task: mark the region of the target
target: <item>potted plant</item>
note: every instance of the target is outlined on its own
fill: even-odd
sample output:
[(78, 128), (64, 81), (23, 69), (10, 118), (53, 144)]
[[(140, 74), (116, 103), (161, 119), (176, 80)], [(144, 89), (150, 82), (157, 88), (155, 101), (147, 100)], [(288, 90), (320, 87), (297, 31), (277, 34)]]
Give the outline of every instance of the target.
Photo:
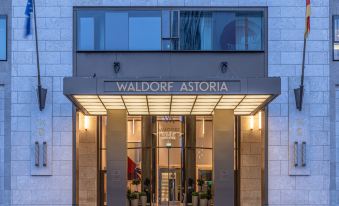
[(207, 193), (208, 206), (210, 206), (212, 201), (212, 191), (211, 187), (212, 187), (211, 183), (209, 183), (207, 188), (207, 192), (206, 195)]
[(200, 202), (199, 206), (207, 206), (208, 201), (207, 198), (207, 194), (205, 193), (201, 193), (200, 196), (200, 201), (198, 202)]
[(141, 192), (139, 195), (141, 203), (142, 206), (146, 206), (147, 200), (147, 196), (146, 192)]
[(192, 193), (193, 193), (195, 189), (194, 188), (194, 180), (191, 178), (189, 178), (188, 181), (187, 196), (187, 203), (192, 203)]
[(140, 180), (138, 179), (133, 179), (132, 184), (133, 186), (134, 184), (135, 188), (134, 192), (138, 192), (138, 185), (140, 184)]
[(192, 206), (198, 206), (199, 198), (199, 193), (195, 192), (192, 192)]
[(139, 199), (138, 198), (138, 194), (137, 193), (139, 192), (134, 192), (130, 194), (130, 196), (131, 206), (138, 206)]
[(131, 193), (131, 191), (129, 188), (127, 191), (127, 197), (126, 195), (127, 199), (127, 206), (131, 206), (130, 205), (131, 198), (130, 200)]
[(151, 183), (149, 178), (145, 178), (144, 183), (144, 191), (146, 194), (147, 198), (147, 202), (150, 202), (150, 198), (151, 200), (150, 195), (150, 183)]
[(199, 187), (200, 190), (198, 191), (202, 191), (202, 188), (204, 184), (204, 180), (202, 179), (197, 179), (197, 183)]

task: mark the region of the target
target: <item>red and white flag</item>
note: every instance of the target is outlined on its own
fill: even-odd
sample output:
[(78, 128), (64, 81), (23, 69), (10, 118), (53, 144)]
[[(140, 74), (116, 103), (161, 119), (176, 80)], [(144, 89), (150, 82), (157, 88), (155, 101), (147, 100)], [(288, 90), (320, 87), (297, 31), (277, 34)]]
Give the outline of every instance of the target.
[(310, 21), (311, 11), (311, 7), (310, 0), (306, 0), (306, 18), (305, 33), (305, 38), (307, 38), (310, 32)]

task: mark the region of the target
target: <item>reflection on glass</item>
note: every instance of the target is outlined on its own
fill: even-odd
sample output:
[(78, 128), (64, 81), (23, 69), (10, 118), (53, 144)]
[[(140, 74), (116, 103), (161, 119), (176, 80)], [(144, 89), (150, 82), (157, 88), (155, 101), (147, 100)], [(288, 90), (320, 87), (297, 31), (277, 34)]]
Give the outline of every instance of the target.
[(88, 17), (87, 17), (80, 18), (80, 20), (79, 25), (81, 33), (84, 33), (80, 36), (79, 37), (79, 45), (81, 50), (93, 50), (94, 48), (94, 18)]
[(209, 199), (213, 200), (213, 180), (212, 176), (213, 162), (213, 156), (212, 152), (213, 142), (213, 123), (211, 117), (197, 117), (196, 124), (196, 147), (195, 151), (196, 159), (196, 169), (197, 167), (196, 175), (196, 179), (202, 180), (203, 185), (198, 187), (197, 189), (202, 192), (207, 193)]
[(262, 21), (262, 14), (260, 13), (225, 12), (199, 11), (182, 11), (180, 18), (181, 22), (180, 27), (180, 50), (230, 50), (228, 51), (237, 50), (262, 50), (262, 30), (263, 26)]
[(211, 44), (212, 36), (212, 21), (211, 12), (194, 11), (182, 11), (180, 17), (180, 50), (211, 50), (212, 48)]
[(333, 25), (334, 35), (333, 56), (334, 60), (339, 60), (339, 18), (338, 16), (334, 16), (336, 17), (332, 17), (334, 18)]
[(167, 50), (198, 51), (242, 51), (250, 50), (259, 51), (263, 49), (263, 12), (225, 11), (201, 11), (197, 10), (191, 11), (160, 10), (146, 11), (127, 11), (80, 10), (78, 14), (77, 22), (78, 50), (82, 50), (108, 51), (113, 50), (122, 51), (131, 50), (137, 51), (152, 50), (156, 51)]
[(7, 45), (6, 46), (7, 42), (7, 31), (6, 18), (1, 16), (0, 17), (0, 60), (6, 60), (6, 51), (7, 53), (6, 49)]
[(334, 60), (339, 60), (339, 44), (338, 43), (334, 43)]
[(157, 11), (85, 11), (79, 11), (78, 14), (78, 49), (91, 51), (94, 50), (100, 51), (111, 50), (161, 50), (161, 13)]
[(339, 17), (337, 16), (335, 16), (334, 19), (334, 26), (333, 24), (334, 28), (334, 41), (339, 41)]
[(154, 12), (151, 11), (147, 12), (129, 12), (129, 50), (161, 50), (161, 23), (160, 12)]
[(126, 12), (106, 12), (105, 15), (105, 50), (128, 50), (128, 19), (128, 13)]
[(167, 146), (174, 147), (181, 147), (182, 140), (183, 136), (183, 134), (182, 129), (183, 131), (182, 125), (180, 121), (158, 121), (158, 146), (161, 147), (169, 147)]
[(128, 122), (127, 123), (127, 146), (128, 150), (127, 151), (127, 162), (128, 166), (127, 171), (128, 182), (127, 183), (127, 187), (131, 189), (132, 192), (136, 191), (141, 192), (142, 169), (142, 154), (141, 131), (141, 122), (139, 118), (129, 118)]

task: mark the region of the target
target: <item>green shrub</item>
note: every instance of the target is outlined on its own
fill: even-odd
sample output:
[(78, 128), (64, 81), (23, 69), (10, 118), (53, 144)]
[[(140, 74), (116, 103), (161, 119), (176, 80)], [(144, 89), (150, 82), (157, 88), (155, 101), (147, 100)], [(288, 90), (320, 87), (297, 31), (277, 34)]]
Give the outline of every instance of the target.
[(142, 196), (146, 196), (146, 192), (140, 192), (140, 194), (138, 195)]
[(138, 199), (138, 192), (134, 192), (130, 194), (130, 198), (129, 199), (131, 200)]
[(207, 199), (207, 194), (205, 193), (200, 193), (200, 199)]
[(197, 192), (192, 192), (192, 196), (199, 196), (199, 193)]

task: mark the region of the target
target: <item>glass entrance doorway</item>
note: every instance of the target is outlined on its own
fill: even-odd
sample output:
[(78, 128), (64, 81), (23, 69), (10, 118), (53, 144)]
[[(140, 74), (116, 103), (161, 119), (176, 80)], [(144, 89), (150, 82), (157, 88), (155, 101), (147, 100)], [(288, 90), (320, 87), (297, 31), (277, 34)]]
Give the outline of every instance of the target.
[[(198, 199), (206, 198), (211, 205), (219, 206), (224, 204), (217, 202), (219, 198), (229, 195), (228, 200), (229, 205), (233, 200), (235, 205), (262, 205), (266, 196), (264, 185), (265, 157), (265, 122), (260, 115), (244, 117), (226, 118), (218, 122), (218, 116), (129, 116), (122, 121), (126, 132), (121, 139), (123, 146), (122, 153), (116, 153), (120, 146), (112, 147), (111, 140), (120, 136), (111, 134), (110, 125), (116, 121), (106, 122), (112, 115), (99, 117), (93, 116), (86, 116), (77, 112), (79, 126), (77, 130), (77, 169), (79, 205), (111, 205), (106, 200), (117, 194), (109, 187), (118, 186), (121, 191), (117, 196), (127, 202), (135, 197), (139, 205), (170, 206), (180, 206), (191, 205), (194, 195), (198, 195)], [(235, 135), (225, 135), (220, 137), (215, 128), (221, 124), (222, 126), (234, 120)], [(120, 154), (124, 162), (121, 175), (117, 172), (112, 175), (110, 158)], [(230, 192), (224, 191), (218, 184), (229, 177), (233, 178), (221, 185), (235, 188)], [(220, 140), (228, 139), (225, 149), (220, 149)], [(219, 158), (227, 157), (230, 161), (220, 162)], [(219, 168), (223, 166), (228, 168), (227, 173)], [(146, 204), (141, 204), (141, 200), (145, 200)], [(117, 184), (118, 177), (121, 181)], [(125, 177), (120, 178), (123, 173)]]
[[(213, 173), (212, 144), (213, 140), (212, 131), (212, 117), (208, 116), (138, 116), (129, 116), (127, 126), (127, 154), (128, 158), (127, 179), (127, 183), (126, 187), (133, 199), (135, 195), (145, 195), (147, 200), (147, 205), (162, 206), (178, 206), (191, 205), (192, 201), (192, 194), (196, 192), (206, 197), (213, 206)], [(105, 154), (106, 143), (105, 130), (105, 117), (102, 117), (102, 124), (103, 135), (101, 143), (101, 166), (102, 170), (101, 175), (103, 193), (102, 198), (106, 199), (106, 188), (107, 184)]]
[(184, 146), (185, 135), (184, 130), (184, 123), (183, 118), (173, 117), (159, 117), (157, 120), (157, 158), (158, 162), (157, 169), (158, 167), (157, 181), (158, 205), (164, 206), (167, 205), (180, 205), (184, 198), (184, 169), (184, 153), (183, 155), (184, 150), (183, 146)]

